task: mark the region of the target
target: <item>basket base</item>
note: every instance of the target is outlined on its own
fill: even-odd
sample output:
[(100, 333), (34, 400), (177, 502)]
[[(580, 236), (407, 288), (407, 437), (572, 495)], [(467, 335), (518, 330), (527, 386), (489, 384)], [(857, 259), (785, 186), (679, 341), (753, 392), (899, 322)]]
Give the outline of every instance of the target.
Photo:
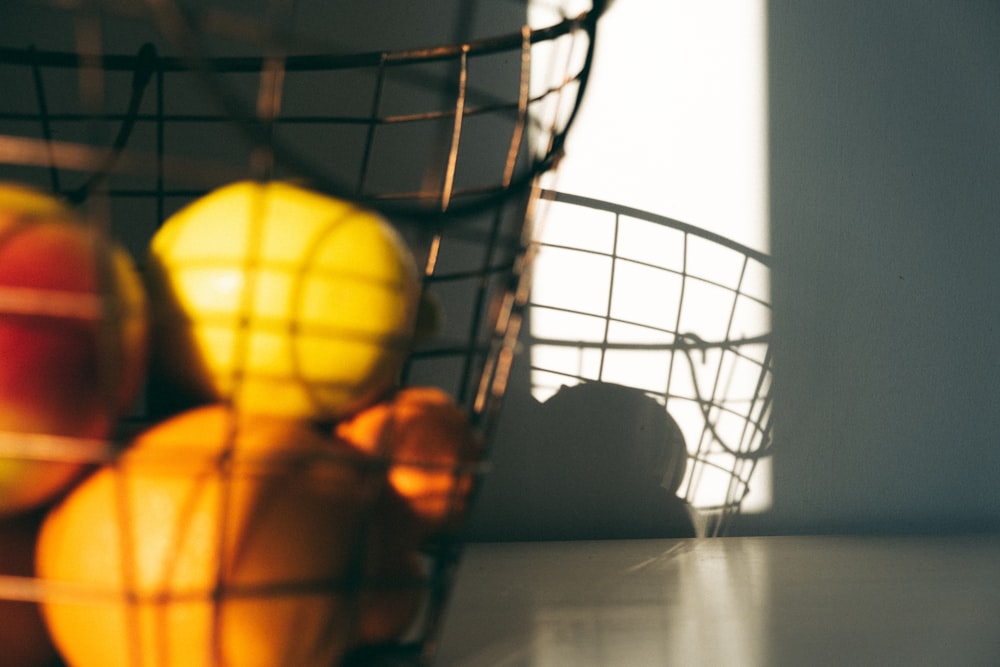
[(423, 649), (422, 645), (418, 643), (404, 643), (361, 647), (348, 653), (341, 662), (341, 667), (417, 667), (424, 664), (422, 659)]

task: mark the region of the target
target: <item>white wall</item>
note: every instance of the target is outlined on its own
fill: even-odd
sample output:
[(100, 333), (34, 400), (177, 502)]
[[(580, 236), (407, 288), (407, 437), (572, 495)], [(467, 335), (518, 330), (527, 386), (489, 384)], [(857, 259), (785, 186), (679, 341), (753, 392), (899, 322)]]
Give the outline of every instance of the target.
[[(732, 530), (737, 533), (942, 532), (1000, 528), (1000, 344), (1000, 149), (1000, 6), (987, 0), (848, 3), (771, 0), (768, 4), (769, 203), (771, 248), (776, 264), (772, 284), (776, 398), (772, 506), (769, 512), (741, 517)], [(510, 440), (529, 438), (531, 427), (519, 422), (516, 393), (504, 417)], [(502, 502), (486, 507), (490, 520)]]
[[(735, 501), (747, 488), (734, 476), (752, 477), (744, 507), (758, 510), (771, 504), (767, 456), (755, 466), (748, 456), (734, 457), (728, 450), (758, 451), (753, 422), (766, 422), (767, 378), (758, 364), (744, 362), (764, 359), (766, 346), (738, 345), (722, 353), (718, 341), (766, 334), (770, 329), (768, 270), (752, 261), (744, 273), (742, 252), (724, 252), (712, 242), (687, 239), (662, 223), (609, 213), (616, 205), (665, 216), (758, 250), (767, 251), (765, 0), (615, 2), (601, 21), (590, 86), (558, 170), (544, 179), (546, 186), (561, 193), (606, 201), (609, 209), (565, 202), (543, 204), (535, 238), (538, 244), (523, 364), (531, 364), (530, 391), (543, 404), (535, 409), (516, 394), (526, 391), (523, 381), (511, 385), (495, 452), (495, 472), (487, 481), (478, 518), (502, 536), (518, 536), (534, 520), (555, 523), (556, 506), (582, 506), (594, 493), (602, 496), (601, 510), (586, 509), (591, 525), (564, 516), (560, 534), (599, 536), (601, 516), (636, 526), (659, 510), (633, 497), (606, 473), (583, 474), (577, 461), (604, 454), (608, 460), (627, 460), (631, 446), (665, 447), (650, 438), (651, 424), (639, 418), (642, 392), (654, 397), (677, 423), (690, 456), (685, 479), (675, 493), (705, 512)], [(615, 383), (636, 389), (636, 408), (603, 406), (599, 419), (579, 406), (577, 419), (588, 428), (546, 420), (550, 396), (581, 381)], [(552, 470), (511, 473), (528, 440), (555, 455)], [(677, 352), (675, 331), (716, 343), (705, 357)], [(509, 495), (530, 496), (530, 511), (512, 510)], [(560, 485), (562, 475), (576, 476), (575, 485)], [(676, 532), (663, 516), (663, 535)], [(706, 400), (713, 427), (706, 429)], [(742, 298), (758, 294), (764, 305)], [(622, 400), (609, 388), (609, 402)], [(527, 430), (514, 422), (532, 421)]]

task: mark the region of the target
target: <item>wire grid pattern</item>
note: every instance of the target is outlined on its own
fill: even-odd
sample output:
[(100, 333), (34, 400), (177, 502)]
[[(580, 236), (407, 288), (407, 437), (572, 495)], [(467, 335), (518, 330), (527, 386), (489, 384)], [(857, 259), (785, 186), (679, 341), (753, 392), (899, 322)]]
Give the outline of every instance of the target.
[(527, 316), (530, 330), (524, 339), (530, 348), (533, 392), (543, 398), (562, 386), (585, 381), (604, 381), (636, 387), (658, 400), (681, 426), (688, 450), (688, 467), (678, 494), (698, 511), (706, 535), (721, 535), (739, 512), (761, 459), (770, 456), (772, 421), (769, 280), (770, 259), (767, 255), (695, 226), (644, 211), (576, 195), (545, 190), (540, 194), (545, 206), (544, 226), (538, 231), (534, 286)]
[[(590, 12), (535, 31), (528, 29), (474, 42), (387, 52), (208, 58), (197, 52), (162, 56), (151, 42), (143, 44), (135, 55), (107, 54), (96, 56), (8, 47), (0, 48), (0, 67), (10, 88), (23, 94), (7, 97), (0, 113), (0, 178), (41, 185), (76, 202), (97, 201), (97, 217), (140, 258), (156, 227), (173, 212), (217, 185), (242, 178), (292, 178), (304, 180), (313, 188), (380, 210), (400, 227), (424, 269), (426, 282), (440, 292), (451, 311), (483, 315), (490, 306), (489, 293), (508, 289), (522, 259), (523, 229), (535, 176), (554, 166), (589, 72), (589, 50), (597, 12)], [(464, 398), (477, 391), (489, 332), (451, 317), (433, 349), (418, 350), (413, 361), (461, 357), (464, 368), (453, 391)], [(567, 50), (565, 67), (547, 81), (531, 83), (534, 48), (557, 48)], [(186, 44), (201, 24), (177, 27), (169, 16), (159, 18), (171, 38)], [(84, 99), (90, 87), (106, 90), (107, 102)], [(317, 98), (316, 89), (341, 90), (344, 94)], [(93, 144), (93, 136), (108, 138), (107, 147)], [(252, 34), (270, 34), (260, 24)], [(519, 66), (503, 66), (514, 58)], [(418, 159), (400, 160), (401, 153)]]
[[(292, 179), (383, 213), (399, 230), (422, 267), (424, 287), (436, 294), (446, 312), (440, 333), (412, 352), (404, 372), (405, 384), (436, 384), (461, 401), (487, 442), (504, 390), (525, 293), (526, 250), (538, 175), (554, 168), (586, 84), (600, 4), (541, 29), (522, 25), (488, 38), (416, 48), (345, 53), (310, 43), (311, 53), (295, 53), (304, 43), (273, 28), (271, 21), (236, 15), (205, 14), (168, 2), (151, 4), (150, 39), (132, 53), (100, 52), (101, 32), (87, 11), (73, 17), (82, 44), (99, 50), (67, 52), (28, 45), (0, 45), (0, 79), (5, 89), (20, 92), (0, 98), (0, 178), (39, 186), (80, 205), (91, 223), (126, 245), (141, 263), (148, 241), (168, 216), (217, 186), (240, 179)], [(430, 661), (462, 545), (454, 535), (426, 548), (431, 565), (430, 600), (422, 624), (400, 650), (405, 660)], [(118, 446), (46, 435), (3, 434), (0, 450), (7, 457), (114, 459)], [(0, 598), (37, 599), (41, 590), (32, 581), (0, 572)], [(204, 48), (203, 36), (235, 38), (256, 55), (215, 55)], [(560, 65), (540, 74), (533, 66), (537, 51), (561, 54)], [(128, 3), (93, 4), (109, 14), (134, 10)], [(138, 428), (151, 417), (141, 404), (132, 418)]]
[[(0, 64), (22, 84), (13, 109), (0, 111), (2, 177), (43, 184), (77, 202), (102, 193), (112, 232), (139, 254), (160, 221), (213, 185), (250, 176), (304, 178), (313, 188), (378, 209), (399, 225), (425, 270), (426, 282), (440, 292), (451, 311), (484, 316), (493, 291), (509, 289), (508, 278), (518, 270), (528, 195), (536, 175), (554, 166), (588, 73), (588, 43), (579, 36), (593, 30), (594, 15), (582, 15), (545, 29), (520, 31), (483, 41), (406, 50), (339, 55), (291, 55), (284, 58), (233, 57), (191, 62), (196, 56), (158, 56), (156, 47), (145, 43), (135, 55), (104, 54), (96, 64), (74, 53), (41, 52), (33, 48), (0, 50)], [(465, 399), (475, 390), (485, 361), (484, 341), (493, 333), (451, 317), (437, 345), (413, 355), (414, 366), (425, 367), (427, 359), (459, 365), (444, 373), (459, 381), (446, 387)], [(88, 111), (86, 100), (52, 98), (52, 88), (74, 91), (80, 83), (65, 84), (75, 73), (102, 78), (101, 89), (127, 90), (119, 111)], [(556, 48), (567, 49), (567, 69), (554, 72), (552, 80), (532, 86), (531, 53), (535, 47)], [(347, 90), (350, 94), (315, 100), (317, 87)], [(93, 135), (115, 135), (108, 149), (95, 147), (86, 140)], [(518, 68), (500, 67), (513, 56), (520, 61)], [(84, 174), (69, 185), (66, 171)], [(208, 100), (192, 91), (208, 88)], [(507, 81), (491, 82), (505, 72)], [(401, 161), (400, 154), (420, 157)]]

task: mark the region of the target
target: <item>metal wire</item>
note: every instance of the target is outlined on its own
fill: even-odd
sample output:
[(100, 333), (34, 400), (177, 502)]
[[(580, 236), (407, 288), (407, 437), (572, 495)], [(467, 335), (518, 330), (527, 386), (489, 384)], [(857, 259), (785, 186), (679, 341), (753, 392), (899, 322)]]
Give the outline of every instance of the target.
[[(293, 1), (274, 0), (264, 17), (241, 16), (209, 7), (187, 8), (174, 1), (56, 0), (44, 3), (73, 16), (77, 39), (74, 51), (45, 50), (32, 46), (0, 46), (0, 67), (30, 73), (34, 109), (0, 102), (0, 176), (42, 184), (87, 212), (87, 220), (102, 229), (148, 237), (174, 208), (222, 184), (243, 179), (295, 179), (318, 191), (380, 211), (403, 231), (424, 269), (424, 289), (442, 291), (457, 302), (443, 333), (412, 352), (403, 379), (409, 383), (446, 381), (473, 425), (488, 440), (503, 397), (527, 297), (526, 278), (532, 255), (528, 241), (539, 175), (556, 167), (588, 84), (598, 23), (605, 3), (541, 28), (521, 26), (502, 34), (418, 48), (349, 52), (290, 32)], [(415, 630), (398, 645), (358, 651), (347, 659), (353, 665), (388, 656), (409, 665), (432, 661), (463, 547), (461, 532), (425, 544), (422, 556), (428, 561), (427, 607)], [(101, 440), (0, 432), (0, 456), (118, 466), (122, 450), (117, 437)], [(412, 188), (380, 185), (380, 143), (388, 130), (413, 127), (437, 136), (423, 166), (424, 182)], [(327, 581), (280, 582), (240, 589), (225, 584), (221, 558), (213, 592), (216, 630), (223, 599), (239, 596), (284, 595), (323, 592), (356, 596), (365, 586), (391, 585), (364, 575), (358, 568), (365, 536), (359, 534), (351, 566), (343, 578)], [(320, 73), (364, 76), (371, 93), (360, 112), (295, 107), (291, 87), (295, 77)], [(0, 316), (70, 312), (90, 318), (107, 315), (107, 300), (0, 289)], [(287, 129), (345, 128), (361, 132), (360, 157), (346, 165), (309, 157), (309, 147), (288, 140)], [(170, 51), (147, 44), (131, 55), (103, 51), (102, 19), (107, 15), (140, 19), (155, 27)], [(505, 134), (489, 180), (472, 181), (463, 172), (465, 152), (476, 147), (475, 123), (502, 120)], [(0, 572), (0, 599), (37, 600), (49, 595), (81, 603), (101, 598), (90, 591)], [(124, 582), (136, 582), (135, 534), (128, 484), (115, 484)], [(185, 154), (176, 138), (195, 128), (208, 140), (218, 132), (234, 132), (241, 141), (232, 155)], [(542, 87), (533, 87), (537, 49), (558, 40), (572, 40), (571, 56)], [(415, 109), (386, 109), (389, 92), (401, 81), (437, 93), (445, 102)], [(513, 91), (497, 91), (477, 75), (476, 65), (502, 55), (518, 74)], [(222, 36), (256, 48), (253, 56), (212, 56), (205, 42)], [(196, 85), (208, 95), (212, 109), (175, 109), (173, 96)], [(232, 432), (218, 467), (224, 497), (238, 466), (231, 447), (239, 434)], [(79, 89), (76, 107), (57, 104), (68, 96), (52, 82), (75, 75)], [(482, 480), (489, 466), (481, 461), (454, 466), (453, 475)], [(117, 208), (148, 203), (147, 219), (121, 221)], [(249, 101), (235, 82), (248, 75), (258, 77)], [(217, 549), (224, 550), (228, 512), (221, 512)], [(142, 412), (123, 431), (140, 430), (149, 420)], [(125, 98), (115, 95), (123, 77), (130, 77)], [(141, 647), (133, 640), (131, 650), (137, 665)], [(215, 631), (215, 658), (220, 657), (219, 632)], [(96, 381), (108, 392), (106, 371)], [(127, 619), (134, 630), (139, 620), (134, 612)]]
[[(531, 370), (562, 378), (565, 383), (606, 380), (609, 372), (609, 352), (653, 353), (670, 357), (661, 390), (645, 389), (669, 411), (678, 405), (694, 405), (700, 417), (697, 424), (685, 424), (689, 465), (680, 494), (691, 504), (699, 497), (707, 475), (726, 479), (725, 488), (695, 508), (705, 515), (706, 535), (723, 535), (739, 513), (759, 461), (772, 456), (771, 387), (772, 365), (769, 330), (745, 335), (737, 311), (741, 302), (752, 303), (764, 311), (771, 311), (767, 299), (747, 287), (749, 265), (753, 264), (762, 271), (770, 270), (770, 256), (694, 225), (639, 209), (573, 194), (543, 190), (538, 198), (574, 218), (577, 211), (596, 211), (607, 215), (614, 230), (607, 248), (577, 247), (572, 242), (536, 240), (536, 253), (554, 249), (609, 261), (607, 290), (602, 313), (595, 309), (602, 295), (594, 294), (594, 310), (581, 311), (553, 301), (530, 300), (526, 309), (569, 315), (601, 320), (602, 335), (582, 340), (570, 334), (563, 338), (530, 334), (522, 337), (526, 347), (573, 349), (598, 355), (593, 371), (575, 373), (569, 369), (532, 360)], [(671, 322), (669, 326), (637, 321), (614, 315), (615, 277), (623, 264), (676, 276), (676, 295), (652, 290), (644, 297), (644, 314), (655, 313), (651, 320)], [(625, 255), (618, 243), (619, 226), (624, 218), (643, 226), (675, 230), (681, 259), (679, 267)], [(707, 286), (730, 297), (719, 301), (721, 326), (710, 331), (690, 331), (681, 316), (693, 285)], [(694, 267), (690, 260), (692, 240), (730, 251), (730, 264)], [(615, 339), (611, 325), (628, 325), (645, 331), (654, 342)], [(755, 370), (755, 375), (736, 387), (725, 372), (728, 359)], [(720, 426), (723, 420), (739, 425), (724, 432)], [(735, 274), (728, 282), (717, 275)], [(556, 216), (556, 210), (548, 211), (548, 220)], [(668, 247), (661, 254), (669, 256)]]

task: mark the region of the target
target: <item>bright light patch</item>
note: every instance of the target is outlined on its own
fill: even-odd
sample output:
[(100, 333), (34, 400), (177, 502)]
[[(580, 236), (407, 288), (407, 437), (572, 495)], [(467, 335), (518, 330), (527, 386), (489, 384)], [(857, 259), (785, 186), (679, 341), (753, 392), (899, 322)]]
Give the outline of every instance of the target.
[[(614, 212), (560, 202), (542, 202), (530, 317), (533, 395), (544, 401), (561, 386), (592, 379), (625, 384), (663, 397), (670, 413), (680, 425), (695, 461), (680, 491), (697, 507), (712, 508), (742, 493), (747, 477), (753, 477), (741, 511), (764, 511), (771, 505), (770, 460), (741, 456), (762, 445), (757, 425), (770, 422), (770, 376), (766, 342), (697, 350), (692, 343), (756, 339), (770, 333), (769, 269), (739, 248), (768, 252), (765, 0), (719, 0), (704, 2), (619, 0), (601, 20), (591, 83), (559, 169), (543, 183), (547, 189), (618, 205)], [(528, 15), (535, 26), (557, 20), (550, 1), (534, 0)], [(679, 225), (660, 224), (630, 213), (625, 207), (678, 221)], [(539, 81), (549, 80), (544, 55), (533, 62)], [(707, 232), (707, 236), (684, 232), (684, 223)], [(583, 2), (564, 11), (586, 10), (590, 3)]]

